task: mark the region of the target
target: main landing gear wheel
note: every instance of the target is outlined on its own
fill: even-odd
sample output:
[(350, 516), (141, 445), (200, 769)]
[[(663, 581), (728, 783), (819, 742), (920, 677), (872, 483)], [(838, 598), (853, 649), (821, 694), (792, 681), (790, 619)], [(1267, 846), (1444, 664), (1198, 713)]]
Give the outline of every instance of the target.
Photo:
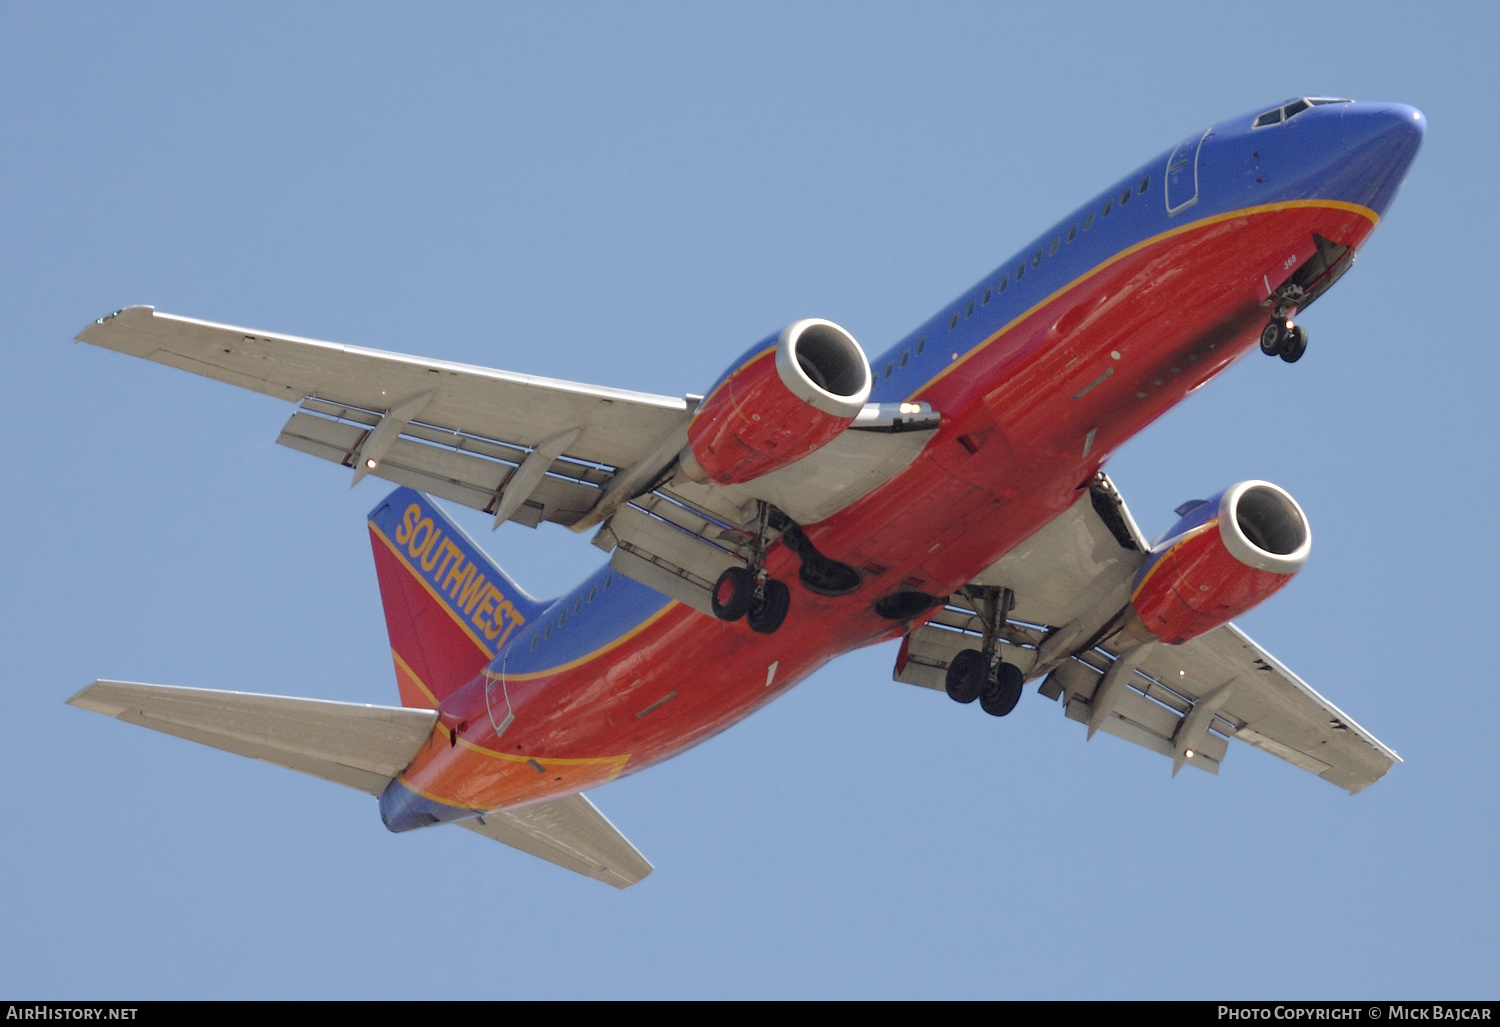
[(945, 689), (950, 698), (959, 703), (971, 703), (979, 697), (984, 686), (988, 670), (987, 661), (982, 653), (973, 649), (964, 649), (957, 654), (947, 668), (945, 679)]
[(762, 634), (772, 634), (781, 626), (787, 615), (790, 604), (790, 588), (784, 583), (774, 579), (770, 579), (765, 582), (762, 594), (759, 598), (753, 597), (747, 613), (747, 623), (752, 630)]
[(745, 615), (750, 608), (755, 592), (755, 578), (746, 568), (734, 566), (725, 570), (719, 577), (712, 590), (711, 603), (714, 614), (718, 619), (732, 622)]
[(993, 674), (989, 675), (979, 693), (980, 707), (987, 713), (995, 717), (1005, 716), (1013, 710), (1021, 697), (1024, 686), (1024, 677), (1019, 668), (1014, 665), (1001, 662), (997, 665)]

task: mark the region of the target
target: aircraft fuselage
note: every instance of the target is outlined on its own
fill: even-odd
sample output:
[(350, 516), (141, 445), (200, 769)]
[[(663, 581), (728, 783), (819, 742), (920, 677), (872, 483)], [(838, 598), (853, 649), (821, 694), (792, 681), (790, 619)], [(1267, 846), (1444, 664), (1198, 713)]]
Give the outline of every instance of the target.
[[(797, 583), (798, 557), (778, 542), (765, 557), (770, 575), (792, 583), (791, 615), (775, 634), (756, 634), (742, 622), (722, 623), (604, 567), (528, 623), (516, 624), (486, 672), (444, 699), (432, 741), (381, 798), (387, 825), (397, 830), (545, 800), (598, 785), (672, 757), (740, 720), (843, 652), (904, 634), (914, 623), (880, 616), (874, 601), (900, 590), (947, 596), (1070, 507), (1120, 445), (1256, 345), (1270, 316), (1269, 297), (1293, 272), (1321, 256), (1335, 278), (1375, 228), (1415, 153), (1425, 123), (1410, 106), (1340, 102), (1308, 107), (1282, 123), (1252, 128), (1259, 111), (1193, 134), (1075, 210), (874, 360), (873, 402), (922, 401), (942, 415), (941, 426), (916, 460), (886, 483), (819, 523), (802, 526), (821, 553), (860, 570), (861, 587), (837, 598), (816, 594)], [(386, 536), (376, 558), (411, 562), (400, 541)], [(496, 717), (499, 695), (508, 721)]]

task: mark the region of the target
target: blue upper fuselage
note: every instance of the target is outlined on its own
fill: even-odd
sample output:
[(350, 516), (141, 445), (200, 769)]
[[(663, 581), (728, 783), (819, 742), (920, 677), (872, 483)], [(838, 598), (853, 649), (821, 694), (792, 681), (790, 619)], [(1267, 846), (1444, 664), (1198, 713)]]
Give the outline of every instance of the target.
[(1041, 234), (1038, 238), (888, 350), (871, 360), (875, 380), (871, 402), (897, 402), (911, 397), (957, 356), (962, 356), (1039, 301), (1131, 246), (1189, 223), (1231, 211), (1286, 201), (1320, 199), (1356, 204), (1383, 216), (1415, 156), (1425, 130), (1425, 119), (1417, 109), (1403, 104), (1296, 100), (1236, 117), (1196, 132), (1126, 176)]

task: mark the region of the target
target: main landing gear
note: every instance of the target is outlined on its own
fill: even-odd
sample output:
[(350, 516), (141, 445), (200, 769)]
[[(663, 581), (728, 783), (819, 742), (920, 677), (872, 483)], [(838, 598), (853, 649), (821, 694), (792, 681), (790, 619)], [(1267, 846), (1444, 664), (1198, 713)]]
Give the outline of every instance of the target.
[(768, 635), (774, 633), (785, 620), (790, 604), (790, 590), (785, 583), (769, 577), (762, 568), (755, 574), (745, 567), (733, 566), (724, 571), (715, 584), (712, 594), (712, 609), (718, 620), (735, 621), (744, 615), (751, 630)]
[(1262, 351), (1269, 356), (1279, 356), (1288, 363), (1294, 363), (1305, 353), (1308, 343), (1308, 336), (1305, 329), (1294, 324), (1291, 314), (1303, 297), (1303, 290), (1295, 285), (1287, 285), (1276, 294), (1277, 304), (1271, 320), (1261, 333), (1260, 344)]
[(714, 615), (721, 620), (732, 622), (744, 616), (752, 630), (761, 634), (772, 634), (782, 625), (790, 608), (790, 589), (785, 583), (769, 577), (763, 566), (768, 536), (769, 507), (762, 503), (759, 524), (752, 546), (750, 567), (732, 566), (723, 572), (713, 586), (711, 604)]
[(970, 596), (976, 599), (983, 627), (981, 650), (966, 649), (959, 652), (950, 663), (945, 676), (945, 690), (954, 701), (967, 704), (979, 699), (982, 710), (993, 716), (1005, 716), (1017, 706), (1024, 686), (1024, 676), (1019, 668), (1000, 659), (997, 649), (997, 636), (1013, 604), (1013, 593), (1006, 589), (986, 587), (968, 589)]

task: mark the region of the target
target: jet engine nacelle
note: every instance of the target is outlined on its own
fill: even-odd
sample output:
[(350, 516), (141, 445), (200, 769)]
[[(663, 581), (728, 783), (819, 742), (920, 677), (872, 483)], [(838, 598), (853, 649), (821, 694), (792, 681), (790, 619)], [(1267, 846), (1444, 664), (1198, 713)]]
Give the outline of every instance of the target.
[(681, 466), (692, 479), (723, 484), (743, 483), (800, 459), (830, 441), (851, 423), (867, 401), (874, 381), (868, 360), (853, 337), (837, 325), (819, 318), (797, 321), (753, 347), (714, 385), (688, 425), (688, 444), (680, 455)]
[(1287, 492), (1263, 480), (1237, 483), (1211, 499), (1184, 511), (1180, 520), (1154, 548), (1132, 587), (1132, 606), (1142, 625), (1162, 641), (1176, 645), (1202, 634), (1251, 609), (1286, 584), (1303, 565), (1310, 550), (1310, 528), (1302, 510)]

